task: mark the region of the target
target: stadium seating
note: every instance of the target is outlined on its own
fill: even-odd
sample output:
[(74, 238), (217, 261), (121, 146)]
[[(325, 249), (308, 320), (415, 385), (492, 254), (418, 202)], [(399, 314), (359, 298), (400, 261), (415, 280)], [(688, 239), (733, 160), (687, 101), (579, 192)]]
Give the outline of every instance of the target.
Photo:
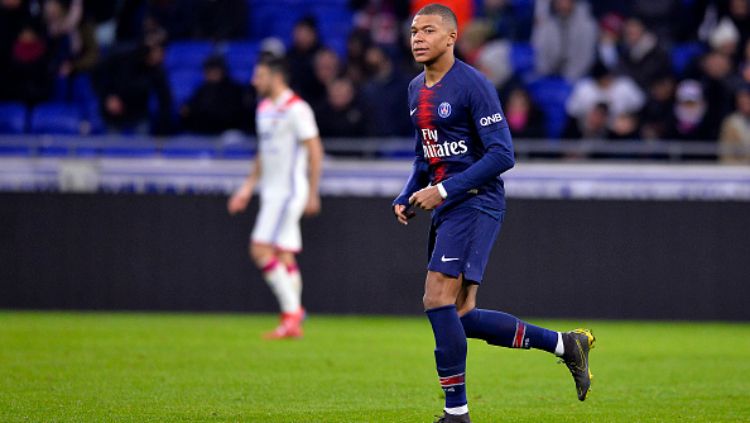
[(200, 68), (196, 70), (192, 69), (183, 69), (170, 72), (168, 77), (174, 105), (178, 107), (185, 103), (200, 85), (203, 80), (203, 76)]
[(292, 32), (295, 22), (306, 15), (307, 11), (304, 4), (294, 4), (300, 2), (288, 1), (269, 2), (261, 1), (251, 1), (249, 9), (250, 13), (248, 25), (251, 39), (261, 40), (268, 37), (279, 37), (288, 45), (291, 40)]
[(314, 2), (302, 0), (280, 0), (272, 2), (257, 0), (250, 0), (248, 26), (250, 39), (261, 40), (267, 37), (278, 37), (288, 45), (291, 41), (293, 28), (296, 22), (306, 16), (311, 16), (316, 19), (322, 41), (341, 55), (344, 54), (345, 41), (348, 36), (352, 20), (352, 14), (348, 7), (348, 0), (323, 0)]
[(0, 103), (0, 133), (9, 134), (21, 134), (25, 132), (26, 126), (27, 114), (26, 107), (20, 103)]
[(178, 69), (193, 69), (197, 70), (201, 69), (204, 60), (214, 51), (214, 47), (212, 43), (207, 41), (181, 41), (179, 42), (173, 42), (168, 45), (165, 56), (164, 65), (168, 71)]
[(692, 42), (688, 43), (680, 44), (674, 46), (671, 51), (671, 55), (673, 71), (679, 76), (683, 75), (687, 68), (695, 58), (704, 53), (706, 49), (704, 45), (698, 42)]
[(67, 103), (53, 102), (36, 105), (33, 110), (31, 115), (30, 128), (32, 133), (37, 134), (52, 134), (79, 135), (81, 131), (81, 127), (82, 115), (79, 108)]
[(231, 42), (226, 44), (223, 53), (229, 70), (229, 74), (237, 81), (243, 84), (248, 83), (251, 77), (255, 63), (256, 63), (259, 50), (259, 46), (257, 42)]
[(523, 78), (527, 77), (533, 73), (534, 69), (534, 53), (533, 48), (530, 43), (515, 42), (511, 45), (510, 59), (513, 70), (515, 74), (520, 76)]
[(548, 136), (554, 138), (558, 138), (562, 135), (567, 118), (565, 110), (565, 103), (572, 91), (572, 87), (570, 83), (563, 79), (558, 77), (545, 77), (537, 80), (529, 84), (528, 89), (533, 100), (538, 104), (545, 114), (548, 132)]

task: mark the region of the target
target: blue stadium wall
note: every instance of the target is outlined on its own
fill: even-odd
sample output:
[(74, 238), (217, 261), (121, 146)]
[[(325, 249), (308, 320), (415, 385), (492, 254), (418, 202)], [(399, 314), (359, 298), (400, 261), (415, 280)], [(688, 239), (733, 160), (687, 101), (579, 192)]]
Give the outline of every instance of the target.
[[(750, 202), (729, 202), (534, 200), (510, 199), (506, 221), (481, 288), (479, 306), (506, 310), (522, 316), (647, 319), (707, 319), (750, 320), (748, 301), (750, 297)], [(225, 211), (226, 197), (207, 195), (144, 195), (0, 193), (0, 308), (23, 309), (137, 310), (275, 312), (275, 301), (247, 257), (248, 234), (257, 203), (244, 215), (230, 218)], [(423, 215), (406, 228), (394, 223), (387, 198), (327, 197), (322, 216), (303, 221), (305, 248), (299, 259), (305, 278), (304, 302), (313, 313), (414, 314), (420, 313), (428, 219)]]

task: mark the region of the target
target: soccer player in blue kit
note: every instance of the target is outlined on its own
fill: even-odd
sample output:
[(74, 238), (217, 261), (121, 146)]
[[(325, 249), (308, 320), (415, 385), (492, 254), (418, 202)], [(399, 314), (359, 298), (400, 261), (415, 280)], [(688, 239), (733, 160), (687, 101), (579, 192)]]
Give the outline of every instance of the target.
[(405, 225), (414, 214), (412, 207), (432, 211), (428, 250), (428, 266), (423, 303), (434, 333), (436, 346), (434, 351), (440, 383), (445, 393), (445, 409), (438, 422), (470, 422), (465, 386), (467, 338), (483, 339), (489, 344), (511, 348), (540, 349), (559, 356), (573, 375), (579, 400), (585, 401), (591, 382), (587, 356), (595, 340), (590, 330), (580, 329), (562, 333), (529, 324), (503, 312), (476, 308), (476, 296), (491, 249), (499, 232), (505, 213), (504, 185), (500, 175), (514, 166), (514, 157), (510, 133), (496, 92), (491, 83), (474, 68), (455, 58), (453, 50), (457, 37), (457, 19), (448, 7), (431, 3), (415, 14), (411, 28), (411, 48), (415, 59), (425, 70), (410, 83), (408, 95), (411, 116), (416, 129), (416, 154), (411, 175), (401, 193), (393, 203), (393, 211), (399, 222)]

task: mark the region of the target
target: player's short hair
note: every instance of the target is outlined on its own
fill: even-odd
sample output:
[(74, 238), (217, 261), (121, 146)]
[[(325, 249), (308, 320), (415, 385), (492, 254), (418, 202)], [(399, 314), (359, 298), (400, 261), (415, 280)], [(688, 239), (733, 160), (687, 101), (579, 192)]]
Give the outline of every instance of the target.
[(272, 73), (282, 75), (285, 81), (288, 81), (289, 77), (288, 65), (285, 59), (269, 53), (262, 53), (259, 58), (257, 64), (267, 67)]
[(441, 4), (433, 3), (427, 5), (423, 7), (417, 12), (415, 16), (422, 15), (437, 15), (441, 17), (443, 21), (448, 23), (453, 29), (457, 29), (458, 25), (457, 17), (453, 11), (448, 7)]

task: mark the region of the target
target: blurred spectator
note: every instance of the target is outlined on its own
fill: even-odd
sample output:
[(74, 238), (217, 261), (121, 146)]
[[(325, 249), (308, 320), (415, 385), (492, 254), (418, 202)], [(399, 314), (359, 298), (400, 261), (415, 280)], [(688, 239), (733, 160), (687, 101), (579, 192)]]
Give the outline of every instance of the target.
[(645, 26), (653, 31), (658, 38), (670, 43), (676, 38), (682, 30), (681, 27), (682, 23), (680, 19), (682, 16), (681, 11), (683, 0), (632, 0), (631, 5), (631, 11), (633, 16), (637, 16), (643, 22)]
[[(95, 83), (99, 97), (101, 111), (109, 132), (135, 132), (140, 134), (151, 133), (162, 134), (170, 131), (172, 100), (170, 91), (162, 64), (165, 52), (161, 45), (151, 45), (115, 52), (100, 63), (95, 76)], [(149, 126), (149, 100), (153, 95), (159, 101), (155, 124)]]
[(674, 98), (676, 81), (672, 75), (665, 72), (653, 80), (649, 86), (647, 103), (643, 109), (641, 116), (642, 126), (641, 133), (641, 137), (649, 140), (660, 139), (664, 139), (669, 129), (669, 124), (672, 119), (674, 104)]
[(30, 104), (38, 103), (47, 99), (51, 93), (52, 77), (49, 65), (50, 61), (49, 50), (38, 26), (28, 23), (20, 31), (12, 47), (10, 63), (8, 69), (9, 73), (8, 90), (12, 99)]
[(525, 14), (520, 10), (521, 6), (513, 4), (512, 0), (484, 0), (482, 9), (480, 12), (483, 17), (487, 19), (490, 24), (492, 31), (491, 37), (505, 39), (516, 42), (521, 41), (528, 41), (531, 35), (532, 21), (533, 14)]
[[(189, 31), (189, 17), (184, 17), (178, 14), (162, 16), (165, 12), (159, 8), (162, 6), (171, 5), (187, 14), (192, 13), (193, 9), (189, 7), (177, 8), (178, 4), (184, 0), (166, 0), (162, 1), (156, 0), (152, 3), (148, 3), (144, 0), (123, 0), (116, 19), (116, 44), (120, 49), (126, 46), (133, 47), (141, 43), (151, 44), (165, 44), (168, 38), (181, 38), (181, 36), (187, 36), (175, 28), (183, 23), (185, 27), (184, 31)], [(170, 28), (174, 35), (168, 33), (166, 27)]]
[(608, 106), (609, 113), (613, 116), (639, 112), (645, 102), (645, 96), (635, 83), (630, 78), (623, 76), (616, 76), (601, 63), (597, 63), (593, 68), (591, 78), (582, 79), (575, 84), (571, 95), (566, 102), (566, 110), (569, 116), (582, 121), (594, 107), (603, 103)]
[(597, 37), (597, 30), (596, 23), (590, 13), (588, 3), (581, 0), (536, 0), (536, 20), (532, 36), (532, 43), (535, 49), (536, 69), (539, 75), (561, 75), (570, 81), (574, 81), (587, 73), (594, 60)]
[(619, 65), (620, 60), (619, 57), (620, 53), (619, 51), (620, 37), (624, 21), (620, 15), (613, 13), (608, 13), (600, 20), (599, 38), (597, 46), (597, 60), (602, 63), (608, 68), (612, 70), (616, 69)]
[(326, 100), (316, 106), (316, 116), (321, 136), (326, 137), (360, 137), (365, 135), (366, 127), (365, 115), (357, 103), (354, 88), (352, 82), (344, 78), (333, 81), (328, 87)]
[(231, 129), (240, 129), (249, 130), (248, 122), (252, 121), (252, 114), (248, 99), (245, 94), (246, 90), (229, 76), (225, 62), (221, 57), (214, 56), (207, 59), (203, 66), (204, 82), (180, 110), (183, 126), (189, 131), (202, 134), (219, 134)]
[(625, 23), (623, 30), (623, 53), (621, 59), (621, 68), (625, 74), (629, 76), (644, 90), (648, 88), (656, 76), (671, 67), (671, 58), (664, 48), (659, 44), (657, 37), (646, 28), (641, 20), (637, 18), (629, 18)]
[(732, 21), (727, 18), (723, 18), (711, 34), (709, 38), (709, 43), (713, 51), (723, 54), (733, 59), (733, 60), (738, 58), (738, 48), (740, 40), (740, 35), (738, 30)]
[(382, 48), (377, 46), (371, 46), (366, 53), (366, 65), (371, 78), (362, 88), (362, 97), (363, 105), (367, 117), (366, 121), (368, 128), (367, 133), (371, 136), (408, 136), (414, 132), (408, 112), (407, 90), (410, 80), (395, 69), (394, 63)]
[(640, 138), (639, 129), (640, 127), (638, 114), (634, 113), (623, 113), (614, 117), (609, 127), (607, 138), (611, 140), (635, 140)]
[(44, 4), (43, 18), (47, 28), (47, 35), (51, 53), (52, 66), (59, 76), (66, 77), (75, 72), (81, 72), (91, 70), (95, 65), (98, 59), (98, 48), (95, 37), (93, 25), (88, 21), (83, 21), (83, 0), (73, 0), (68, 7), (60, 0), (47, 0)]
[(710, 52), (701, 61), (702, 76), (701, 81), (707, 109), (705, 118), (709, 127), (713, 129), (709, 134), (709, 139), (715, 139), (718, 135), (718, 129), (725, 116), (729, 114), (733, 108), (733, 99), (735, 90), (740, 86), (741, 79), (733, 71), (730, 57), (718, 52)]
[(688, 141), (695, 140), (702, 141), (711, 140), (711, 129), (706, 118), (707, 106), (703, 94), (703, 89), (700, 83), (694, 80), (684, 80), (678, 86), (676, 92), (676, 102), (671, 122), (671, 126), (667, 134), (667, 139), (673, 140)]
[(291, 86), (299, 95), (312, 104), (311, 99), (315, 98), (315, 92), (317, 83), (314, 73), (313, 61), (316, 53), (321, 49), (317, 27), (314, 18), (309, 17), (300, 20), (295, 25), (293, 30), (291, 47), (287, 53), (287, 58), (289, 65)]
[(522, 88), (519, 87), (511, 90), (505, 105), (505, 116), (514, 138), (525, 139), (545, 138), (546, 132), (544, 116), (540, 109), (533, 103), (528, 92)]
[(108, 49), (115, 42), (116, 20), (116, 16), (120, 2), (116, 1), (84, 0), (84, 10), (86, 18), (89, 19), (94, 27), (96, 43), (100, 49)]
[(475, 66), (479, 52), (490, 36), (492, 30), (490, 25), (485, 19), (478, 19), (471, 22), (465, 27), (465, 31), (458, 39), (456, 43), (456, 52), (457, 56), (473, 66)]
[(347, 40), (346, 51), (346, 76), (357, 86), (363, 83), (367, 75), (365, 59), (365, 54), (370, 45), (370, 40), (368, 34), (361, 30), (354, 30), (349, 36)]
[(194, 37), (196, 31), (202, 19), (196, 8), (201, 2), (193, 0), (147, 0), (147, 4), (142, 14), (142, 21), (151, 20), (150, 26), (157, 26), (164, 29), (170, 39), (186, 39)]
[(327, 86), (340, 76), (341, 72), (341, 63), (336, 52), (327, 48), (321, 48), (315, 55), (313, 61), (314, 79), (310, 86), (306, 94), (312, 103), (310, 104), (318, 104), (327, 96)]
[(410, 2), (401, 0), (350, 0), (351, 7), (357, 11), (354, 17), (354, 26), (356, 31), (365, 34), (370, 42), (383, 46), (387, 50), (398, 46), (400, 39), (403, 39), (400, 24), (406, 21), (410, 15)]
[(568, 139), (603, 140), (608, 137), (609, 108), (606, 103), (598, 103), (586, 111), (582, 118), (576, 119), (569, 117), (565, 130), (563, 134), (563, 138)]
[(746, 84), (737, 92), (736, 99), (736, 111), (725, 119), (721, 127), (720, 138), (719, 138), (722, 149), (721, 156), (721, 161), (727, 163), (739, 163), (750, 164), (750, 84)]
[(14, 45), (22, 28), (30, 23), (31, 16), (24, 4), (22, 0), (0, 0), (0, 100), (9, 99), (15, 95), (15, 88), (11, 78), (11, 57)]
[[(750, 0), (729, 0), (728, 11), (728, 16), (739, 33), (738, 45), (743, 46), (750, 41)], [(736, 53), (741, 54), (741, 51)]]
[(274, 37), (267, 37), (261, 41), (259, 52), (260, 55), (267, 54), (273, 57), (278, 58), (284, 58), (286, 55), (286, 47), (281, 39)]
[(510, 43), (504, 40), (493, 40), (483, 45), (477, 55), (475, 66), (488, 78), (499, 91), (504, 93), (506, 87), (513, 78), (513, 69), (510, 58), (511, 51), (511, 47)]

